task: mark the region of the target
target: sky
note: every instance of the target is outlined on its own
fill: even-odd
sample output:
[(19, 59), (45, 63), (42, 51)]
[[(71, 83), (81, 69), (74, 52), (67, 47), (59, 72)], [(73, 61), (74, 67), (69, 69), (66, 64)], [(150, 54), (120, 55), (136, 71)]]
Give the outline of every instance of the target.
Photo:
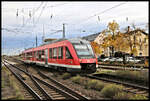
[(93, 1), (95, 2), (89, 1), (75, 2), (71, 1), (71, 2), (67, 1), (47, 2), (40, 1), (28, 2), (22, 1), (24, 2), (12, 2), (8, 1), (10, 2), (2, 2), (1, 5), (2, 25), (1, 29), (2, 35), (1, 40), (2, 38), (1, 46), (2, 50), (2, 54), (13, 55), (18, 54), (23, 50), (26, 48), (35, 47), (35, 43), (36, 35), (38, 40), (38, 45), (42, 44), (42, 39), (43, 33), (44, 31), (44, 38), (62, 38), (62, 34), (63, 24), (65, 24), (65, 34), (66, 38), (72, 38), (81, 37), (97, 33), (107, 28), (108, 23), (113, 21), (114, 20), (119, 24), (120, 30), (121, 30), (125, 29), (128, 25), (132, 25), (133, 23), (138, 27), (148, 29), (146, 26), (148, 26), (149, 22), (148, 16), (149, 14), (148, 3), (150, 2), (143, 1), (145, 2), (139, 1), (135, 2), (135, 1), (130, 2), (124, 1), (119, 2), (117, 1), (109, 2)]

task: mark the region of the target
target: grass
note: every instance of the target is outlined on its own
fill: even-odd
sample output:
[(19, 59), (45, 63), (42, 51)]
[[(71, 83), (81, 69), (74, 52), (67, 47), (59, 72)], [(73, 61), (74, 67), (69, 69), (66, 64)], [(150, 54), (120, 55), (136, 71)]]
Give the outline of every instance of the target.
[[(12, 97), (8, 97), (3, 99), (8, 99), (6, 98), (11, 99), (15, 99), (20, 100), (24, 99), (24, 98), (21, 92), (20, 93), (20, 88), (18, 86), (15, 81), (16, 81), (16, 80), (9, 70), (5, 67), (1, 69), (4, 71), (2, 72), (6, 73), (6, 74), (8, 77), (9, 81), (9, 85), (12, 86), (15, 91), (15, 95), (17, 96), (13, 97), (15, 96)], [(4, 80), (4, 79), (2, 76), (3, 80)]]
[(148, 98), (142, 95), (137, 94), (135, 95), (134, 95), (129, 99), (134, 100), (148, 100)]
[(85, 88), (90, 89), (94, 89), (99, 91), (104, 87), (104, 83), (103, 83), (98, 80), (88, 80), (87, 85), (86, 83)]
[(77, 75), (77, 76), (71, 78), (71, 79), (74, 83), (81, 84), (82, 83), (82, 79), (81, 76)]
[(59, 77), (59, 73), (56, 72), (55, 74), (54, 72), (52, 76), (55, 77)]
[[(93, 89), (99, 91), (100, 91), (100, 93), (104, 96), (102, 97), (110, 98), (116, 100), (131, 100), (129, 99), (134, 100), (144, 100), (149, 99), (144, 96), (136, 94), (137, 95), (135, 95), (128, 93), (124, 92), (123, 89), (124, 89), (123, 86), (114, 84), (106, 84), (98, 80), (90, 79), (86, 79), (78, 75), (76, 76), (75, 76), (71, 78), (72, 82), (74, 82), (75, 83), (83, 86), (87, 89)], [(69, 74), (64, 74), (67, 75)]]
[(4, 80), (5, 80), (3, 76), (2, 78), (1, 83), (1, 88), (4, 88), (5, 87)]
[(61, 78), (65, 80), (70, 78), (71, 76), (71, 74), (69, 73), (65, 73), (61, 76), (63, 77)]
[(114, 73), (111, 73), (116, 75), (118, 75), (116, 76), (122, 77), (129, 80), (137, 83), (139, 81), (143, 82), (142, 83), (147, 85), (149, 81), (149, 73), (145, 71), (131, 71), (125, 70), (127, 71), (121, 71), (119, 70)]
[(94, 89), (99, 91), (104, 87), (104, 83), (103, 83), (98, 80), (87, 80), (83, 78), (78, 75), (76, 76), (71, 78), (72, 82), (76, 83), (77, 84), (83, 85), (86, 89)]
[(131, 97), (131, 95), (127, 93), (123, 92), (122, 92), (115, 94), (113, 97), (113, 99), (118, 100), (129, 100)]
[(109, 84), (105, 86), (101, 91), (101, 93), (104, 97), (113, 98), (113, 96), (114, 96), (119, 93), (123, 91), (123, 87), (118, 85), (113, 84)]

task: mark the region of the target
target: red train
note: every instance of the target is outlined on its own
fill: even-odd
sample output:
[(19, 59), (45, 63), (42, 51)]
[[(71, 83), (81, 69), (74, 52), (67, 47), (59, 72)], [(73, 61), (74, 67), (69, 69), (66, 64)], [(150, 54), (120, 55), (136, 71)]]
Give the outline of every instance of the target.
[(49, 42), (37, 47), (24, 50), (22, 53), (23, 57), (23, 61), (26, 63), (32, 63), (46, 67), (53, 68), (60, 70), (72, 72), (86, 72), (91, 73), (95, 72), (98, 65), (96, 56), (91, 46), (90, 42), (87, 41), (82, 39), (58, 39), (60, 40), (55, 40), (51, 42)]

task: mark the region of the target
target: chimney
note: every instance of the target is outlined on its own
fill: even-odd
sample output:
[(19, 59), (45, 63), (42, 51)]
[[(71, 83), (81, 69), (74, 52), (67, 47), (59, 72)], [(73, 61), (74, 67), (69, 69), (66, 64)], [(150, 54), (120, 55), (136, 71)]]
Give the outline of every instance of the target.
[(127, 31), (129, 34), (130, 30), (130, 26), (128, 26), (128, 29)]

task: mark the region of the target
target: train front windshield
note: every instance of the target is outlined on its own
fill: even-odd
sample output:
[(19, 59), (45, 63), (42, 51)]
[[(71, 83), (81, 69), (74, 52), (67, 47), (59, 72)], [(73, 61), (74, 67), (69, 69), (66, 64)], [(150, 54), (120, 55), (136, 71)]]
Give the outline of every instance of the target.
[(77, 54), (80, 59), (93, 58), (95, 58), (93, 51), (93, 50), (90, 44), (73, 44)]

